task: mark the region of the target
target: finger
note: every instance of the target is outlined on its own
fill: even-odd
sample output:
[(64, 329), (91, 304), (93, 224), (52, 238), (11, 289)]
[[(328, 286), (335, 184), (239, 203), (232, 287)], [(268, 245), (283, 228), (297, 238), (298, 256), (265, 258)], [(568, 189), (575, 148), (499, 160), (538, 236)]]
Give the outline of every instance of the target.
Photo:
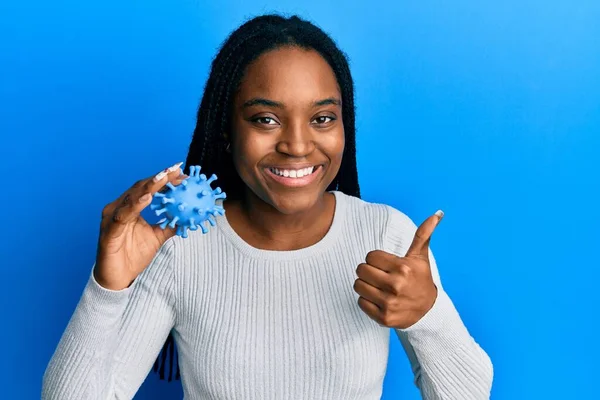
[(140, 188), (142, 193), (136, 197), (141, 197), (146, 192), (150, 191), (152, 184), (161, 185), (160, 188), (166, 184), (165, 178), (170, 174), (175, 174), (182, 163), (179, 163), (169, 168), (166, 168), (154, 176), (147, 178), (138, 181), (127, 190), (120, 195), (117, 199), (106, 206), (103, 210), (102, 215), (103, 219), (112, 217), (117, 207), (121, 206), (124, 200), (129, 200), (133, 193), (140, 193)]
[(391, 275), (384, 271), (367, 263), (360, 263), (357, 268), (356, 271), (358, 278), (372, 286), (373, 286), (383, 291), (387, 289), (391, 280)]
[(150, 204), (152, 200), (152, 196), (169, 182), (176, 183), (181, 183), (181, 176), (182, 172), (180, 168), (182, 163), (178, 163), (170, 167), (165, 169), (152, 177), (141, 180), (137, 182), (125, 192), (114, 202), (107, 206), (103, 211), (103, 219), (101, 225), (102, 229), (109, 229), (114, 223), (116, 231), (111, 232), (116, 235), (123, 229), (122, 225), (126, 225), (139, 216), (142, 210)]
[(398, 259), (399, 257), (395, 255), (382, 250), (373, 250), (368, 253), (366, 259), (365, 257), (365, 262), (371, 266), (378, 269), (389, 273), (394, 271), (397, 269)]
[(415, 233), (415, 235), (410, 247), (405, 256), (413, 256), (428, 257), (429, 245), (431, 237), (435, 229), (443, 217), (444, 213), (440, 210), (428, 218), (420, 225)]
[(152, 225), (152, 228), (155, 234), (158, 238), (160, 238), (163, 243), (167, 240), (172, 237), (176, 234), (177, 228), (171, 228), (170, 226), (166, 226), (163, 230), (159, 225)]
[(382, 313), (381, 309), (375, 304), (367, 299), (363, 297), (359, 297), (358, 304), (362, 311), (379, 324), (383, 326), (384, 325), (381, 317)]
[(354, 291), (358, 294), (371, 302), (379, 307), (383, 307), (385, 303), (385, 294), (379, 289), (369, 284), (361, 279), (356, 279), (354, 285)]
[(189, 176), (185, 174), (182, 174), (180, 175), (174, 179), (173, 183), (176, 185), (177, 185), (184, 181), (184, 180), (189, 178)]
[(123, 202), (121, 206), (116, 209), (114, 215), (113, 213), (112, 222), (118, 224), (128, 224), (139, 216), (142, 210), (150, 204), (152, 200), (152, 193), (146, 193), (141, 196), (129, 201)]
[(120, 206), (115, 211), (113, 218), (113, 222), (126, 224), (138, 217), (142, 210), (150, 204), (154, 195), (161, 189), (165, 187), (168, 183), (173, 183), (181, 182), (180, 178), (182, 174), (180, 167), (182, 163), (178, 163), (171, 167), (162, 171), (150, 179), (145, 180), (143, 184), (139, 185), (135, 191), (130, 196), (126, 196)]
[(117, 209), (123, 205), (129, 203), (131, 200), (131, 189), (121, 194), (116, 200), (109, 204), (104, 208), (102, 212), (101, 229), (101, 233), (104, 233), (109, 227), (112, 222), (113, 217)]
[(134, 185), (124, 192), (115, 200), (104, 207), (102, 211), (102, 218), (101, 227), (103, 228), (107, 225), (114, 214), (115, 210), (121, 205), (122, 205), (124, 201), (127, 202), (130, 200), (131, 194), (134, 188), (140, 185), (144, 181), (137, 181)]
[[(164, 188), (167, 183), (175, 183), (182, 173), (180, 167), (181, 163), (177, 163), (171, 167), (165, 169), (157, 174), (153, 177), (145, 179), (131, 189), (132, 205), (136, 204), (140, 204), (140, 198), (145, 197), (141, 202), (144, 203), (147, 199), (146, 195), (154, 196), (159, 191)], [(143, 209), (143, 207), (139, 210)]]
[(130, 201), (117, 208), (111, 218), (108, 226), (106, 230), (109, 235), (115, 237), (121, 235), (129, 224), (137, 220), (137, 218), (143, 208), (150, 204), (152, 197), (149, 193), (139, 198), (138, 197), (134, 203)]
[[(169, 181), (174, 185), (172, 186), (177, 186), (179, 185), (185, 180), (189, 178), (189, 176), (185, 174), (182, 174), (172, 179), (169, 178)], [(165, 192), (170, 189), (166, 185), (162, 187), (158, 192)]]
[(143, 189), (140, 193), (140, 197), (141, 196), (149, 192), (152, 195), (164, 188), (168, 182), (174, 183), (183, 173), (180, 167), (183, 164), (180, 162), (160, 172), (153, 177), (148, 179), (147, 180), (142, 188)]

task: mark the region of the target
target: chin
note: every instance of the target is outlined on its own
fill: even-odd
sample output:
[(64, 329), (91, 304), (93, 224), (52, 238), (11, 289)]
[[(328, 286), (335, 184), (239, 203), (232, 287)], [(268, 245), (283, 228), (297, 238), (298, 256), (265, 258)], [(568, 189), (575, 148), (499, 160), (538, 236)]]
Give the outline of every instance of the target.
[(320, 191), (303, 192), (299, 191), (295, 193), (291, 191), (287, 193), (268, 193), (269, 203), (276, 209), (283, 214), (289, 215), (308, 211), (316, 205), (319, 199), (324, 193)]

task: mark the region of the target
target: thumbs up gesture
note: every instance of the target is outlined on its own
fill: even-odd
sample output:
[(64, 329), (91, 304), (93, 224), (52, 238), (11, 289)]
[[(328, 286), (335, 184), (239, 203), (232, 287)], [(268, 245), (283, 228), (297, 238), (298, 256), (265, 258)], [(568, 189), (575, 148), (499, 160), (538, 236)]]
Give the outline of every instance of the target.
[(359, 294), (358, 304), (362, 311), (378, 323), (387, 327), (405, 329), (419, 321), (432, 307), (437, 297), (437, 288), (432, 277), (429, 258), (429, 244), (433, 232), (443, 217), (443, 212), (439, 211), (427, 219), (418, 227), (411, 245), (405, 256), (401, 257), (379, 250), (369, 252), (364, 263), (359, 264), (356, 270), (358, 277), (354, 284), (354, 291)]

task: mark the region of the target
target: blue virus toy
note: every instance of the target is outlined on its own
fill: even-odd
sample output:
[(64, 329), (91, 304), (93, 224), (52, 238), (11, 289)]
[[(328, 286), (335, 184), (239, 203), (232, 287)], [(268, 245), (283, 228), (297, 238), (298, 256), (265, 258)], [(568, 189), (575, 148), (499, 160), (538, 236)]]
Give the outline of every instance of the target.
[(226, 198), (226, 194), (218, 187), (213, 190), (210, 185), (218, 177), (214, 174), (208, 179), (204, 174), (200, 174), (201, 166), (190, 166), (190, 176), (177, 186), (167, 182), (167, 191), (155, 193), (150, 209), (155, 211), (156, 215), (164, 217), (156, 223), (164, 230), (167, 226), (173, 228), (177, 227), (176, 234), (184, 238), (188, 237), (187, 230), (196, 231), (199, 227), (204, 235), (208, 230), (204, 222), (208, 220), (211, 226), (215, 226), (216, 222), (214, 217), (218, 215), (224, 215), (225, 211), (221, 206), (216, 205), (216, 200)]

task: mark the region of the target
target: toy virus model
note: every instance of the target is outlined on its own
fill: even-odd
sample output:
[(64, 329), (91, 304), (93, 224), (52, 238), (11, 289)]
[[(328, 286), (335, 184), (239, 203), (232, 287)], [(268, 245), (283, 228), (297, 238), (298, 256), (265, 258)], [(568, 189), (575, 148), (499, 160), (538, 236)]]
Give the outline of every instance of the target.
[(155, 193), (150, 209), (155, 211), (156, 215), (164, 217), (156, 223), (164, 230), (167, 226), (173, 228), (177, 227), (176, 234), (184, 238), (188, 237), (187, 230), (196, 231), (199, 227), (204, 235), (209, 231), (204, 222), (208, 220), (211, 226), (215, 226), (216, 222), (214, 217), (218, 215), (224, 215), (225, 211), (221, 206), (216, 205), (216, 200), (226, 198), (226, 194), (218, 187), (213, 190), (210, 185), (218, 177), (214, 174), (208, 179), (204, 174), (200, 174), (201, 166), (190, 166), (190, 176), (177, 186), (167, 182), (167, 191)]

